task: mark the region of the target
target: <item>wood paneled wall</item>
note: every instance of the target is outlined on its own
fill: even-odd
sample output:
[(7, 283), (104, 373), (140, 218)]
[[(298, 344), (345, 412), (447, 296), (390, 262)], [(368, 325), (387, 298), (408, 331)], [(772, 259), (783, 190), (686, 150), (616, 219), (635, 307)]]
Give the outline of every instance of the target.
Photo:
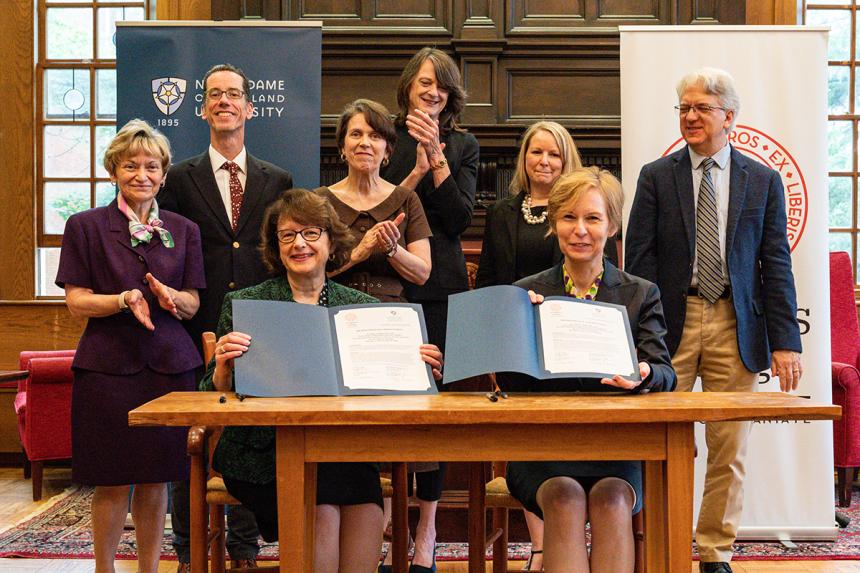
[(34, 151), (35, 147), (34, 116), (34, 65), (34, 26), (35, 0), (3, 0), (2, 5), (3, 16), (0, 20), (0, 77), (5, 91), (4, 110), (0, 117), (0, 153), (6, 163), (0, 187), (0, 211), (3, 219), (0, 225), (0, 299), (31, 299), (34, 292), (35, 231), (34, 216)]

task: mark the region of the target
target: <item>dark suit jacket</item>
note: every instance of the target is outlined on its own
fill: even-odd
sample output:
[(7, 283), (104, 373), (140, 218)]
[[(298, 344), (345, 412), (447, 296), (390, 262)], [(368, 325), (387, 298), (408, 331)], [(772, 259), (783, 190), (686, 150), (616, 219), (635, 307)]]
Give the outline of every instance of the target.
[[(626, 307), (638, 359), (651, 365), (651, 374), (631, 393), (642, 393), (654, 391), (673, 391), (677, 380), (664, 339), (666, 331), (659, 291), (654, 284), (621, 271), (609, 261), (604, 258), (604, 276), (596, 297), (597, 301), (622, 305)], [(538, 380), (526, 375), (515, 373), (500, 373), (496, 376), (501, 388), (514, 391), (563, 392), (581, 390), (582, 379), (562, 379)], [(515, 282), (516, 286), (547, 296), (564, 296), (562, 262), (547, 270)]]
[[(747, 369), (756, 372), (769, 368), (771, 350), (802, 350), (796, 314), (796, 295), (786, 232), (786, 214), (782, 181), (777, 172), (745, 157), (733, 147), (731, 153), (730, 192), (726, 231), (726, 260), (734, 309), (737, 317), (737, 336), (740, 355)], [(625, 246), (625, 267), (628, 272), (656, 283), (662, 294), (668, 329), (666, 343), (673, 355), (679, 344), (685, 320), (687, 291), (691, 283), (695, 248), (695, 210), (691, 164), (688, 147), (677, 152), (644, 166), (641, 171), (628, 224)]]
[(164, 189), (157, 195), (160, 208), (178, 213), (197, 223), (201, 232), (207, 288), (200, 291), (201, 306), (194, 318), (184, 323), (196, 345), (201, 348), (201, 332), (215, 330), (224, 296), (228, 292), (260, 283), (269, 276), (257, 250), (264, 213), (267, 207), (279, 197), (282, 192), (292, 187), (291, 174), (276, 166), (247, 154), (247, 175), (245, 192), (236, 232), (233, 232), (215, 179), (208, 151), (179, 163), (169, 169)]
[(174, 238), (174, 248), (165, 248), (156, 234), (148, 243), (132, 247), (127, 218), (118, 210), (115, 199), (109, 206), (87, 210), (70, 217), (64, 231), (61, 258), (55, 283), (62, 288), (67, 284), (90, 289), (96, 294), (117, 294), (126, 290), (139, 289), (147, 301), (155, 331), (148, 331), (131, 313), (119, 312), (108, 316), (89, 318), (75, 355), (73, 367), (109, 374), (122, 375), (136, 374), (146, 367), (163, 374), (176, 374), (197, 368), (202, 361), (182, 323), (160, 307), (147, 284), (146, 273), (150, 272), (163, 283), (177, 290), (204, 287), (200, 234), (196, 225), (181, 216), (162, 211), (159, 216)]
[[(522, 216), (521, 207), (526, 192), (521, 191), (517, 195), (498, 200), (488, 208), (482, 246), (480, 261), (476, 279), (476, 288), (497, 285), (512, 284), (522, 277), (516, 276), (517, 246), (517, 225)], [(616, 241), (614, 237), (609, 237), (604, 248), (604, 256), (617, 265), (618, 260)], [(552, 264), (561, 261), (563, 257), (558, 247), (558, 240), (554, 235), (546, 239), (552, 242), (554, 253)]]
[[(433, 235), (430, 239), (432, 268), (430, 276), (424, 285), (406, 284), (406, 298), (412, 302), (434, 301), (446, 301), (449, 294), (465, 291), (469, 288), (464, 258), (459, 237), (470, 225), (475, 200), (479, 147), (476, 137), (468, 133), (453, 131), (439, 138), (446, 146), (444, 152), (451, 174), (438, 188), (434, 187), (432, 174), (428, 172), (415, 189), (420, 199)], [(387, 181), (399, 185), (415, 166), (416, 156), (416, 141), (409, 135), (405, 126), (397, 126), (398, 142), (387, 166), (382, 169), (381, 174)]]

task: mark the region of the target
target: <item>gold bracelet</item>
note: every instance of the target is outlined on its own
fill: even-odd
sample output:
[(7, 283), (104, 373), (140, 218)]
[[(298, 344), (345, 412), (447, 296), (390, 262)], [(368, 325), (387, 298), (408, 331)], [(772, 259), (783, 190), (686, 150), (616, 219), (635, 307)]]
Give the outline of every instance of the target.
[(433, 171), (435, 171), (443, 168), (448, 164), (447, 159), (443, 158), (440, 162), (430, 168)]

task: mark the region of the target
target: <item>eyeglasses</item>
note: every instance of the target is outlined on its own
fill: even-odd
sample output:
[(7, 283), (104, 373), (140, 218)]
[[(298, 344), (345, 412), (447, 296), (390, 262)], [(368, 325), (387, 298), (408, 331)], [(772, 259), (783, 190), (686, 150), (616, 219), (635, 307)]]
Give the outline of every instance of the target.
[(304, 240), (308, 242), (314, 242), (320, 239), (321, 235), (327, 230), (317, 226), (310, 226), (297, 231), (291, 230), (285, 230), (277, 231), (277, 235), (278, 241), (284, 244), (292, 244), (300, 234)]
[(713, 106), (706, 104), (700, 104), (690, 105), (683, 104), (674, 106), (674, 109), (678, 111), (680, 116), (686, 116), (691, 110), (695, 110), (698, 115), (705, 115), (709, 114), (715, 110), (721, 110), (725, 112), (729, 111), (725, 108), (717, 106)]
[(206, 98), (213, 100), (220, 100), (223, 94), (226, 94), (229, 99), (233, 100), (237, 100), (242, 98), (245, 94), (243, 91), (235, 88), (231, 88), (226, 90), (222, 90), (217, 88), (212, 88), (206, 92)]

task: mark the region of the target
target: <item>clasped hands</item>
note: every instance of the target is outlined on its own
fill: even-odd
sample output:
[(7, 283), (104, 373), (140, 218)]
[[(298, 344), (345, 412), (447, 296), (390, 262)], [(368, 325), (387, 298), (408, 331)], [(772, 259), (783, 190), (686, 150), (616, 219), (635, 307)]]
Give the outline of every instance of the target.
[(444, 159), (443, 151), (447, 145), (440, 142), (438, 120), (434, 120), (430, 115), (423, 111), (416, 109), (411, 113), (407, 115), (406, 124), (408, 132), (418, 143), (416, 149), (416, 167), (423, 175), (434, 166)]
[(398, 226), (404, 221), (406, 214), (400, 213), (392, 220), (387, 220), (379, 222), (366, 232), (359, 244), (354, 250), (355, 256), (354, 255), (355, 262), (360, 262), (367, 259), (373, 252), (388, 253), (395, 249), (401, 236)]
[[(620, 375), (616, 375), (611, 378), (602, 378), (600, 382), (605, 385), (612, 386), (628, 390), (632, 390), (639, 386), (642, 380), (644, 380), (651, 374), (651, 367), (647, 362), (641, 361), (638, 364), (641, 381), (629, 380)], [(541, 304), (544, 300), (544, 296), (529, 289), (528, 294), (532, 304)]]
[[(156, 297), (160, 307), (167, 311), (180, 321), (182, 319), (175, 301), (177, 291), (164, 284), (154, 277), (151, 273), (147, 273), (145, 277), (151, 291)], [(125, 301), (129, 310), (142, 325), (150, 331), (154, 331), (155, 327), (151, 320), (149, 306), (142, 292), (138, 289), (133, 289), (125, 292)]]

